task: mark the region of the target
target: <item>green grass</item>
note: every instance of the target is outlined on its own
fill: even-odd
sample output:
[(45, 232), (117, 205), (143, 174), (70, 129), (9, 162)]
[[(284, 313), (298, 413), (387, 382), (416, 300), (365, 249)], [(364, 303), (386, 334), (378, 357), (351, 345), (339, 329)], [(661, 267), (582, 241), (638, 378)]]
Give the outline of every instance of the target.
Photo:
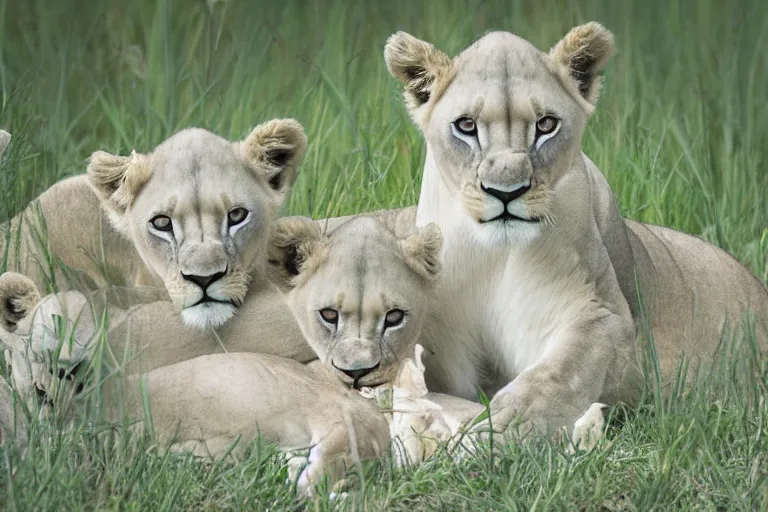
[[(199, 125), (229, 138), (243, 137), (253, 125), (272, 117), (296, 117), (307, 127), (311, 148), (285, 212), (319, 217), (415, 204), (419, 192), (423, 142), (404, 109), (397, 84), (388, 75), (381, 56), (386, 36), (402, 28), (454, 54), (490, 29), (510, 30), (547, 50), (575, 24), (598, 19), (616, 34), (618, 51), (607, 73), (605, 90), (584, 139), (584, 149), (608, 177), (626, 216), (699, 234), (726, 249), (766, 280), (768, 239), (768, 86), (768, 5), (760, 0), (627, 2), (406, 0), (158, 1), (0, 0), (0, 125), (15, 137), (0, 168), (0, 220), (7, 219), (57, 179), (84, 172), (84, 161), (96, 148), (115, 152), (146, 151), (180, 128)], [(768, 509), (768, 411), (764, 380), (734, 365), (714, 371), (703, 385), (660, 406), (652, 395), (608, 432), (610, 444), (594, 453), (569, 456), (554, 444), (506, 447), (499, 457), (482, 457), (456, 465), (444, 456), (405, 474), (393, 471), (386, 462), (369, 464), (357, 475), (344, 509), (447, 510), (567, 509), (571, 510)], [(212, 466), (187, 458), (158, 455), (147, 440), (100, 435), (84, 427), (74, 431), (52, 431), (22, 459), (15, 449), (0, 449), (0, 508), (11, 510), (128, 509), (282, 509), (289, 506), (291, 490), (281, 484), (286, 473), (272, 449), (256, 450), (241, 464)], [(320, 511), (332, 508), (326, 500), (317, 504)]]

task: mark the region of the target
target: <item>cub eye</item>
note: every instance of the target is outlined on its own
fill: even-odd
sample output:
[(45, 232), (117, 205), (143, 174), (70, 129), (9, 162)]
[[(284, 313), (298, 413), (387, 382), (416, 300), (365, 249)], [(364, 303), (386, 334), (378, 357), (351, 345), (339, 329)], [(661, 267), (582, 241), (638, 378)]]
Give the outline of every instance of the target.
[(395, 327), (401, 324), (405, 317), (405, 312), (400, 309), (392, 309), (387, 312), (385, 316), (384, 328)]
[(557, 127), (559, 123), (558, 119), (552, 116), (547, 115), (539, 118), (536, 124), (537, 135), (546, 134), (552, 133)]
[(472, 136), (477, 135), (477, 129), (476, 124), (474, 120), (468, 117), (462, 117), (453, 122), (455, 127), (460, 133), (467, 135)]
[(247, 217), (249, 213), (247, 209), (240, 207), (235, 207), (230, 210), (227, 215), (228, 225), (230, 227), (236, 226), (244, 221)]
[(336, 309), (328, 308), (324, 308), (319, 311), (319, 314), (322, 320), (327, 323), (335, 326), (338, 322), (339, 317), (339, 313)]
[(164, 215), (157, 215), (149, 221), (152, 226), (157, 230), (163, 232), (172, 232), (173, 230), (172, 220), (168, 216)]

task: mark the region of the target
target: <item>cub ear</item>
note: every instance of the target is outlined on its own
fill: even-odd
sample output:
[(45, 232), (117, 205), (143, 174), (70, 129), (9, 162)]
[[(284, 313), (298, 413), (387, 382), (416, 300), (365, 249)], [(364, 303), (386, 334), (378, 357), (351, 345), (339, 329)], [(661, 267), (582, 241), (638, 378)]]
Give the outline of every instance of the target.
[(96, 151), (90, 156), (87, 171), (87, 175), (89, 183), (103, 204), (111, 211), (121, 216), (132, 203), (151, 175), (151, 169), (149, 165), (147, 156), (133, 151), (130, 156), (120, 156), (111, 154), (104, 151)]
[(4, 130), (0, 129), (0, 157), (3, 155), (11, 139), (11, 134)]
[(0, 277), (0, 327), (8, 333), (12, 333), (16, 330), (18, 325), (27, 315), (31, 313), (34, 307), (39, 303), (41, 299), (38, 289), (32, 280), (25, 276), (14, 272), (5, 272)]
[(591, 22), (586, 24), (575, 27), (568, 32), (565, 37), (550, 50), (551, 57), (568, 79), (574, 82), (580, 94), (592, 105), (596, 104), (599, 96), (602, 83), (602, 78), (601, 74), (614, 51), (614, 37), (612, 33), (597, 22)]
[(405, 84), (404, 93), (408, 107), (414, 117), (418, 109), (430, 101), (435, 95), (438, 87), (445, 84), (453, 70), (452, 59), (446, 54), (427, 42), (421, 40), (405, 32), (400, 31), (389, 37), (385, 47), (384, 56), (387, 67), (392, 76)]
[(440, 254), (443, 243), (443, 237), (440, 228), (434, 223), (430, 223), (417, 229), (415, 233), (400, 241), (400, 246), (406, 261), (411, 268), (424, 279), (433, 280), (437, 277), (441, 270)]
[(300, 274), (309, 274), (322, 256), (324, 246), (322, 232), (319, 224), (307, 217), (296, 216), (279, 218), (273, 225), (270, 234), (267, 252), (267, 260), (270, 268), (268, 273), (269, 279), (280, 290), (285, 293), (291, 290), (298, 284), (297, 279)]
[(293, 119), (274, 119), (257, 126), (240, 145), (243, 159), (256, 172), (262, 173), (266, 178), (270, 187), (285, 197), (285, 193), (289, 191), (295, 181), (299, 167), (304, 157), (307, 146), (307, 137), (301, 124)]

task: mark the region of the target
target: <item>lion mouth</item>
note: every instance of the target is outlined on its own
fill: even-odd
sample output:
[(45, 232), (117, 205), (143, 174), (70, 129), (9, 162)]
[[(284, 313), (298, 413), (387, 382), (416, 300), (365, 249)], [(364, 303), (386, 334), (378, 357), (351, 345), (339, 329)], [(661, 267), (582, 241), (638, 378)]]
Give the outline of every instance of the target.
[(232, 300), (222, 300), (213, 298), (208, 295), (204, 293), (202, 298), (198, 301), (189, 307), (191, 308), (209, 303), (224, 304), (230, 305), (237, 308), (237, 304)]
[(510, 222), (517, 222), (538, 223), (542, 220), (536, 217), (530, 218), (525, 218), (517, 216), (508, 212), (509, 211), (505, 211), (497, 216), (487, 220), (480, 220), (479, 222), (482, 224), (493, 222), (501, 222), (505, 223)]

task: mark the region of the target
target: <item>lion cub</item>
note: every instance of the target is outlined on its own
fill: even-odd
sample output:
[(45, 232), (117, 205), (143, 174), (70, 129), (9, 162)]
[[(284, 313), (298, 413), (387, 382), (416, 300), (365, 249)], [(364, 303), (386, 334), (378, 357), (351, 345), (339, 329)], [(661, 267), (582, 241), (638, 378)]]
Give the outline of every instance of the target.
[(433, 223), (420, 228), (400, 240), (380, 221), (372, 217), (360, 216), (346, 222), (329, 233), (324, 233), (320, 224), (306, 217), (289, 217), (280, 219), (273, 225), (268, 251), (268, 262), (272, 269), (270, 280), (283, 292), (304, 336), (324, 364), (339, 376), (342, 381), (356, 388), (377, 386), (395, 379), (402, 361), (411, 356), (425, 320), (433, 287), (440, 268), (440, 254), (443, 239), (440, 229)]

